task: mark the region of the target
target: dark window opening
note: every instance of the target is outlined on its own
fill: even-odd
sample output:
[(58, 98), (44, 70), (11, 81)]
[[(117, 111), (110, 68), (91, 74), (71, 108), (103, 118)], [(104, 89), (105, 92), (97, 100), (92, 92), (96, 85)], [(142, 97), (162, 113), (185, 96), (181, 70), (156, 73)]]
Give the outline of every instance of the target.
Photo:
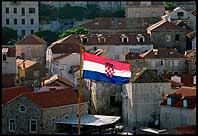
[(174, 72), (175, 75), (179, 74), (177, 73), (179, 72)]
[(4, 53), (2, 57), (4, 62), (5, 61), (7, 60), (7, 55), (5, 54)]
[(26, 15), (25, 14), (25, 8), (21, 8), (22, 16)]
[(14, 24), (17, 25), (17, 19), (14, 19)]
[(35, 120), (31, 120), (31, 125), (30, 130), (31, 132), (35, 132), (36, 130), (36, 121)]
[(184, 12), (178, 12), (177, 15), (179, 17), (183, 17), (184, 16)]
[(9, 8), (6, 8), (6, 14), (9, 14)]
[(17, 8), (14, 8), (14, 14), (17, 14)]
[(34, 24), (34, 19), (31, 19), (31, 24)]
[(82, 39), (83, 43), (87, 43), (88, 41), (88, 39), (86, 38), (84, 38)]
[(163, 65), (163, 61), (161, 61), (161, 67)]
[(22, 30), (22, 36), (26, 35), (25, 34), (25, 30)]
[(175, 38), (176, 39), (174, 40), (179, 41), (180, 38), (178, 33), (177, 35), (176, 33)]
[(123, 42), (126, 43), (128, 42), (128, 38), (123, 38)]
[(9, 25), (10, 23), (9, 19), (6, 19), (6, 24)]
[(35, 8), (29, 8), (29, 13), (31, 14), (35, 13)]
[(31, 34), (35, 33), (34, 32), (34, 30), (31, 30)]
[(140, 42), (143, 42), (143, 38), (141, 36), (140, 38)]
[(22, 24), (25, 25), (25, 19), (22, 19)]

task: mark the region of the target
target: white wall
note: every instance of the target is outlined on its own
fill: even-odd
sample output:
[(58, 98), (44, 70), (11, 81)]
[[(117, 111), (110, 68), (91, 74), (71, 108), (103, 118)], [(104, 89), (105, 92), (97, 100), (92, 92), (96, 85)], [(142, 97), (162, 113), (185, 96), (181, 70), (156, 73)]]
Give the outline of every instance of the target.
[(5, 61), (2, 61), (2, 74), (16, 74), (16, 57), (7, 57), (7, 61), (3, 62)]
[[(34, 30), (34, 32), (38, 31), (39, 27), (39, 17), (38, 2), (19, 2), (19, 4), (13, 4), (13, 2), (2, 2), (2, 24), (3, 28), (4, 26), (12, 28), (16, 30), (17, 30), (17, 34), (21, 36), (22, 34), (22, 32), (20, 31), (24, 30), (26, 31), (26, 35), (27, 35), (31, 34), (31, 30)], [(35, 13), (33, 14), (29, 14), (29, 8), (35, 8)], [(22, 13), (21, 8), (25, 8), (25, 16), (22, 16)], [(10, 24), (8, 26), (6, 23), (6, 19), (8, 19), (10, 20)], [(30, 19), (34, 19), (34, 23), (32, 26), (30, 23)], [(13, 9), (16, 8), (17, 8), (17, 14), (14, 14)], [(17, 20), (17, 25), (14, 25), (14, 21), (15, 17)], [(9, 8), (9, 14), (6, 14), (6, 8)], [(25, 19), (25, 25), (22, 25), (22, 19)]]

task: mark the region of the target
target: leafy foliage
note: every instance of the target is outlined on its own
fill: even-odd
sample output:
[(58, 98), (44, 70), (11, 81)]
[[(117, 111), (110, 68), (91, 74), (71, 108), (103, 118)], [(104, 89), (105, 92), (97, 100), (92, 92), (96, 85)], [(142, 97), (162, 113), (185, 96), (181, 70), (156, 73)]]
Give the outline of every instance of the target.
[(7, 27), (3, 27), (2, 30), (2, 44), (6, 44), (4, 45), (9, 44), (16, 41), (17, 39), (17, 31), (11, 28)]
[(65, 31), (61, 34), (59, 36), (60, 40), (61, 39), (71, 34), (88, 34), (89, 33), (88, 30), (82, 27), (76, 27), (69, 29)]
[(56, 32), (54, 32), (49, 30), (45, 30), (43, 31), (39, 31), (35, 33), (36, 35), (43, 38), (48, 44), (49, 45), (58, 39), (59, 34)]
[(171, 2), (166, 2), (165, 5), (165, 10), (172, 10), (177, 7)]

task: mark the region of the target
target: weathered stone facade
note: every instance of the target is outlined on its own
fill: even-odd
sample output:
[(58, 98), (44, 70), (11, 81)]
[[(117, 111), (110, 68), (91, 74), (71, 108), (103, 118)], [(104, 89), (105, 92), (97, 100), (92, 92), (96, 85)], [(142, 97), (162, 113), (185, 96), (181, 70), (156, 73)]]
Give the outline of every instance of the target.
[(98, 81), (92, 81), (90, 85), (91, 85), (91, 113), (94, 114), (112, 115), (121, 115), (121, 94), (120, 96), (121, 90), (121, 85), (112, 84)]
[[(35, 119), (37, 122), (37, 132), (35, 133), (42, 133), (42, 125), (43, 127), (42, 119), (43, 117), (42, 110), (39, 106), (35, 104), (31, 101), (25, 97), (19, 97), (17, 98), (11, 102), (3, 106), (2, 107), (2, 133), (5, 134), (31, 134), (30, 129), (30, 121), (31, 119)], [(9, 119), (15, 119), (15, 125), (16, 129), (15, 132), (9, 132)], [(19, 111), (19, 107), (20, 105), (24, 105), (26, 107), (26, 111), (23, 113)]]
[(134, 127), (138, 127), (148, 125), (148, 122), (154, 122), (154, 120), (159, 119), (160, 109), (160, 103), (162, 99), (163, 99), (165, 95), (173, 91), (171, 88), (171, 83), (164, 81), (158, 77), (155, 73), (151, 72), (149, 75), (147, 70), (146, 72), (142, 74), (142, 72), (138, 72), (133, 76), (132, 74), (132, 78), (136, 78), (135, 75), (137, 76), (137, 80), (131, 82), (128, 84), (122, 86), (123, 91), (122, 94), (122, 113), (124, 124), (132, 128)]

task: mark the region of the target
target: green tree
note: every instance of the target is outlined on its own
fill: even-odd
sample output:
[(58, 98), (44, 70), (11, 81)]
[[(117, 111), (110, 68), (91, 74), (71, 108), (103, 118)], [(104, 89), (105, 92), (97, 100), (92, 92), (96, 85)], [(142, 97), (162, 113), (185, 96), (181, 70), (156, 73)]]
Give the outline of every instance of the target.
[(86, 28), (82, 27), (76, 27), (69, 29), (65, 31), (61, 34), (59, 36), (60, 40), (61, 39), (71, 34), (89, 34), (88, 30)]
[(7, 27), (3, 27), (2, 30), (2, 44), (6, 44), (4, 45), (8, 44), (12, 44), (15, 43), (16, 39), (17, 41), (17, 35), (18, 37), (17, 32), (17, 31), (11, 28)]
[(172, 3), (174, 2), (166, 2), (165, 5), (165, 10), (172, 10), (177, 7)]
[(36, 35), (43, 38), (48, 44), (49, 45), (54, 42), (58, 39), (59, 35), (57, 32), (54, 32), (49, 30), (45, 30), (43, 31), (39, 31), (34, 34)]

